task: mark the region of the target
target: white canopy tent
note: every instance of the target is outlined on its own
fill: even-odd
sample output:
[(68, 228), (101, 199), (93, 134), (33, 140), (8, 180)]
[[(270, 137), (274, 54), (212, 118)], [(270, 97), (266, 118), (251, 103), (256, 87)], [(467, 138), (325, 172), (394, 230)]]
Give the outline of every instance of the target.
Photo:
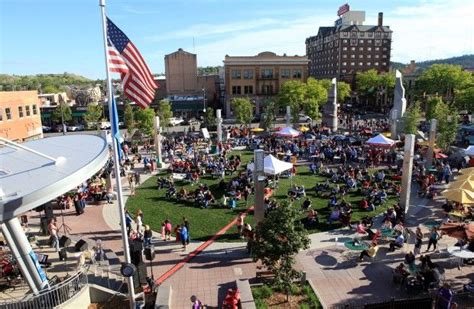
[(297, 137), (301, 135), (301, 132), (296, 130), (291, 127), (286, 127), (284, 128), (283, 128), (277, 132), (276, 131), (275, 135), (283, 137), (290, 137), (292, 138)]
[(465, 149), (465, 155), (470, 156), (474, 156), (474, 146), (470, 145), (472, 146), (469, 146), (469, 147)]
[(382, 134), (380, 134), (376, 136), (371, 138), (366, 141), (366, 144), (373, 146), (384, 147), (390, 147), (394, 145), (395, 143), (395, 141), (389, 138), (388, 138)]
[[(272, 155), (269, 155), (264, 158), (264, 173), (270, 175), (277, 175), (292, 168), (293, 164), (291, 163), (279, 160)], [(253, 171), (254, 169), (254, 163), (249, 163), (247, 166), (247, 170), (249, 170)]]

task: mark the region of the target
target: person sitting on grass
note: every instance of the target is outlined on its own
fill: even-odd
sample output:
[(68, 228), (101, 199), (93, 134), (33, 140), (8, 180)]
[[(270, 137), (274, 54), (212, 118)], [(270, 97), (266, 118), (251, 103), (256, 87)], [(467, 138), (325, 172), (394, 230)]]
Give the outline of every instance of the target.
[(340, 217), (341, 213), (339, 207), (336, 206), (332, 211), (328, 219), (328, 224), (332, 224), (335, 220), (336, 221), (340, 220)]
[(304, 210), (308, 210), (311, 206), (311, 200), (308, 198), (306, 198), (304, 202), (302, 204), (302, 209)]
[(366, 256), (373, 259), (376, 255), (378, 251), (379, 247), (378, 247), (376, 242), (372, 242), (370, 247), (368, 248), (370, 249), (364, 250), (362, 251), (359, 257), (359, 261), (362, 261), (364, 256)]
[(389, 247), (389, 252), (394, 252), (396, 248), (400, 248), (403, 247), (405, 240), (403, 233), (399, 232), (397, 232), (398, 236), (397, 237), (394, 241), (390, 242)]

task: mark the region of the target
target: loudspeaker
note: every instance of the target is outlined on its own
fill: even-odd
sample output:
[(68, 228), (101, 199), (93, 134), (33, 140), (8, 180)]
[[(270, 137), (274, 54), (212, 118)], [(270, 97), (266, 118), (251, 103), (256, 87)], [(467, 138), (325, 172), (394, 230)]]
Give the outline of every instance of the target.
[(59, 246), (62, 247), (68, 247), (71, 243), (71, 239), (66, 236), (63, 235), (59, 240)]
[(134, 286), (137, 287), (148, 283), (147, 282), (146, 278), (147, 276), (146, 267), (145, 263), (142, 262), (137, 265), (136, 264), (137, 269), (134, 274), (133, 277)]
[(67, 259), (67, 252), (65, 248), (63, 248), (58, 252), (59, 254), (59, 260), (62, 261), (66, 261)]
[(130, 250), (131, 262), (136, 266), (143, 262), (142, 252), (143, 248), (143, 244), (141, 241), (135, 240), (131, 242), (130, 243)]
[(146, 260), (151, 261), (153, 261), (155, 257), (155, 249), (153, 245), (151, 245), (144, 248), (144, 253)]
[(88, 245), (87, 242), (82, 239), (80, 239), (75, 245), (75, 249), (77, 252), (81, 252), (86, 250), (88, 249)]

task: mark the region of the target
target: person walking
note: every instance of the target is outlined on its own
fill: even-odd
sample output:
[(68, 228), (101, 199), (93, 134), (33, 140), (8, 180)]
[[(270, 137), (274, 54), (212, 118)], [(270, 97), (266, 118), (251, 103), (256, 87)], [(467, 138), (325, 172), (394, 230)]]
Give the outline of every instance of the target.
[(152, 232), (149, 225), (145, 225), (144, 236), (144, 247), (149, 246), (151, 245), (152, 233)]
[(440, 238), (440, 234), (438, 232), (436, 227), (433, 227), (430, 234), (429, 239), (428, 246), (426, 251), (427, 253), (430, 249), (432, 244), (433, 246), (433, 251), (435, 251), (437, 247), (437, 243)]
[(138, 237), (141, 238), (143, 237), (144, 233), (143, 216), (143, 212), (139, 209), (137, 212), (135, 219), (136, 225), (136, 230), (138, 234)]
[(190, 239), (189, 234), (190, 236), (190, 231), (189, 222), (186, 218), (186, 217), (181, 218), (183, 219), (182, 225), (186, 227), (188, 235), (188, 238), (186, 240), (186, 244), (189, 245)]
[(183, 226), (181, 227), (180, 236), (183, 247), (183, 251), (186, 251), (187, 241), (189, 237), (189, 234), (187, 229), (186, 226)]
[(128, 237), (130, 237), (130, 234), (132, 229), (132, 225), (133, 219), (128, 209), (125, 209), (125, 220), (127, 232)]
[(135, 182), (135, 178), (133, 174), (129, 174), (128, 179), (129, 186), (130, 192), (130, 196), (135, 196), (135, 189), (136, 185)]
[(414, 248), (414, 252), (415, 256), (416, 256), (421, 253), (421, 248), (424, 234), (423, 236), (423, 232), (422, 234), (420, 227), (417, 227), (416, 229), (415, 236), (416, 238)]
[(56, 250), (58, 252), (60, 251), (59, 244), (59, 239), (58, 228), (56, 224), (56, 218), (51, 218), (48, 225), (48, 230), (49, 234), (51, 237), (51, 243), (52, 245)]

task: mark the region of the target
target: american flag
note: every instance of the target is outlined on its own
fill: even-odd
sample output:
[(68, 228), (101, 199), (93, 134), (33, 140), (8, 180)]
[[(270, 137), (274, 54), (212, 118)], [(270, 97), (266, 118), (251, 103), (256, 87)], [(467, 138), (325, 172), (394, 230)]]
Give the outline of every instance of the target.
[(340, 16), (344, 14), (350, 10), (350, 8), (349, 3), (348, 5), (347, 3), (339, 7), (337, 15)]
[(155, 82), (152, 74), (138, 50), (125, 34), (107, 17), (107, 34), (109, 61), (109, 71), (112, 72), (120, 73), (125, 95), (131, 100), (135, 102), (143, 108), (147, 108), (153, 100), (155, 95), (155, 90), (159, 87)]

